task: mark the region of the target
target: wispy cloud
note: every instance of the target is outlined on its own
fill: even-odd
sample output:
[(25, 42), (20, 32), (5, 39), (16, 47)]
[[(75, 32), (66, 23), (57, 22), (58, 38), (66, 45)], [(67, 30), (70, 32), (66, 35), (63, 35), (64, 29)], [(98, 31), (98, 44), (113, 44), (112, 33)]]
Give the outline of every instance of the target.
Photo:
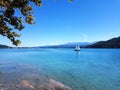
[(120, 35), (120, 33), (115, 32), (112, 32), (108, 33), (106, 36), (102, 37), (106, 40), (109, 39), (116, 37)]
[(83, 38), (83, 41), (87, 41), (88, 39), (88, 35), (86, 34), (82, 34)]

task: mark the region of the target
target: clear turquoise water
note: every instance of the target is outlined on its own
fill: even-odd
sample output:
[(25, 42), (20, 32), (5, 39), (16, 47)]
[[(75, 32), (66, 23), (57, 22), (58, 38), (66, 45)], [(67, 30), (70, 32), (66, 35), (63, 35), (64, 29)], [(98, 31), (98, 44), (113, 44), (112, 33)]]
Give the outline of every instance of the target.
[(42, 70), (42, 73), (45, 77), (54, 79), (68, 86), (74, 90), (120, 90), (120, 49), (81, 49), (81, 51), (80, 52), (76, 52), (72, 49), (0, 49), (0, 66), (1, 66), (0, 70), (3, 72), (10, 72), (10, 66), (12, 66), (17, 67), (19, 63), (23, 67), (28, 67), (26, 66), (36, 67), (40, 74)]

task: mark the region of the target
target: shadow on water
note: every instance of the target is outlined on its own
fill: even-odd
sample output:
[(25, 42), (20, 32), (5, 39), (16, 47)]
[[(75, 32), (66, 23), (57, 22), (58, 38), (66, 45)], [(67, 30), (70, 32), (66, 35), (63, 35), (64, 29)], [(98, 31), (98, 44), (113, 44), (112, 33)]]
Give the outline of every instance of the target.
[[(0, 69), (0, 82), (1, 84), (2, 75), (2, 71)], [(1, 63), (0, 66), (2, 65)]]
[(2, 72), (0, 70), (0, 81), (1, 83), (2, 76)]

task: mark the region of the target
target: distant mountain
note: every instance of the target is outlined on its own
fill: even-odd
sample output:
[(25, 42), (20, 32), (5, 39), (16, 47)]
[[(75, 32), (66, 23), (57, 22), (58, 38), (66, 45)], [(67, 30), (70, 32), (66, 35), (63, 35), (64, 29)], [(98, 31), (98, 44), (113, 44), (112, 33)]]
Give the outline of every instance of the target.
[(89, 42), (70, 42), (62, 45), (70, 45), (77, 46), (75, 45), (85, 46), (93, 44)]
[(120, 37), (116, 37), (118, 38), (113, 38), (109, 40), (105, 41), (100, 41), (94, 44), (86, 46), (86, 48), (120, 48)]
[(10, 47), (9, 46), (0, 44), (0, 48), (12, 48)]
[(54, 45), (42, 46), (39, 47), (43, 48), (73, 48), (78, 45), (81, 47), (84, 47), (92, 44), (94, 43), (86, 42), (71, 42), (67, 43), (59, 45)]
[[(87, 48), (120, 48), (120, 37), (116, 37), (118, 38), (113, 38), (109, 40), (105, 41), (91, 42), (93, 43), (87, 42), (71, 42), (59, 45), (49, 45), (45, 46), (33, 47), (16, 47), (19, 48), (75, 48), (78, 44), (80, 47)], [(1, 45), (0, 43), (0, 48), (14, 48), (6, 45)]]

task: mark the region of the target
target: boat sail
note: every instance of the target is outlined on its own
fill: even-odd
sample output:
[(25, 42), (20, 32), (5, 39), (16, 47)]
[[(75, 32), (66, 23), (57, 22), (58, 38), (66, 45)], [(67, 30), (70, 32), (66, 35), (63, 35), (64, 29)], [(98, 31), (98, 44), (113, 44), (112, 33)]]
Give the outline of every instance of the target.
[(80, 46), (78, 44), (75, 48), (75, 51), (80, 51)]

